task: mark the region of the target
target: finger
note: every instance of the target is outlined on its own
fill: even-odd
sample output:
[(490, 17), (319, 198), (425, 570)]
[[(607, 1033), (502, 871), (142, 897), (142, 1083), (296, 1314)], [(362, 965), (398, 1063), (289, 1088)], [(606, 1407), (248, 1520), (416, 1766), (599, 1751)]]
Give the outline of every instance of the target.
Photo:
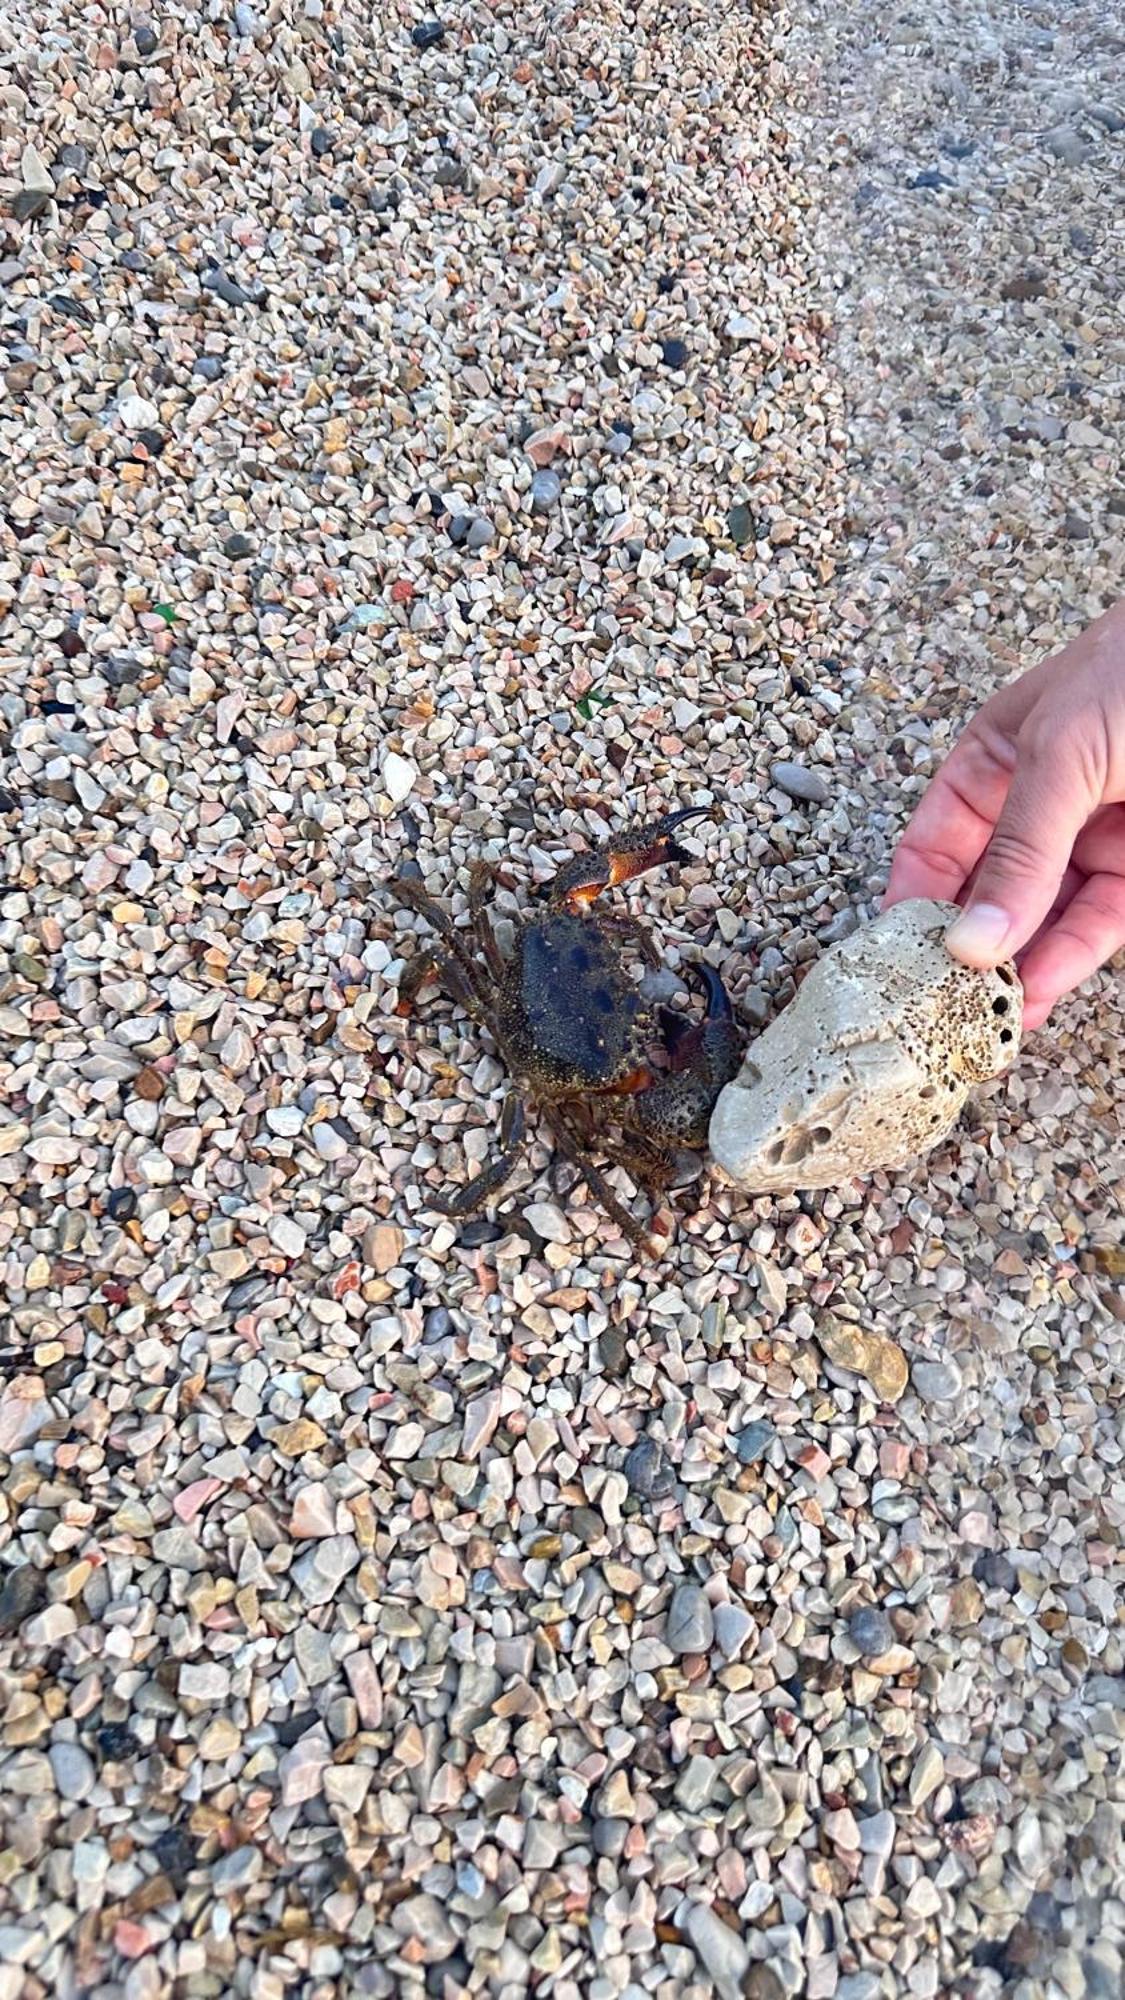
[(1094, 874), (1079, 888), (1054, 923), (1036, 941), (1021, 964), (1020, 973), (1024, 989), (1024, 1027), (1030, 1030), (1042, 1024), (1058, 1000), (1093, 974), (1125, 945), (1125, 874)]
[(967, 729), (924, 794), (898, 846), (883, 906), (917, 896), (956, 900), (984, 852), (1008, 794), (1016, 757), (1015, 742), (993, 726), (984, 710)]
[(1125, 803), (1104, 806), (1086, 823), (1075, 845), (1073, 860), (1085, 876), (1103, 872), (1119, 875), (1125, 867)]
[(1100, 802), (1091, 790), (1081, 752), (1064, 729), (1046, 719), (1020, 737), (1016, 770), (976, 876), (965, 911), (947, 934), (946, 943), (952, 954), (966, 964), (983, 967), (998, 965), (1028, 942), (1051, 909), (1081, 830)]
[(1017, 956), (1017, 965), (1022, 966), (1028, 954), (1034, 950), (1038, 942), (1049, 934), (1073, 898), (1084, 885), (1087, 879), (1086, 872), (1073, 863), (1065, 873), (1049, 912), (1030, 941)]

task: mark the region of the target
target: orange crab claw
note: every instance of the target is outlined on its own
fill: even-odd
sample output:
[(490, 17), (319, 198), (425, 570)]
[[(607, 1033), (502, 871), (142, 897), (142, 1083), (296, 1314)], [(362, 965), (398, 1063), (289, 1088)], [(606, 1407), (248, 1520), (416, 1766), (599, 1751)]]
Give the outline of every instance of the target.
[(714, 816), (713, 806), (695, 806), (677, 810), (611, 837), (603, 846), (573, 858), (558, 872), (550, 896), (576, 915), (589, 908), (605, 887), (616, 887), (659, 865), (682, 865), (692, 857), (673, 837), (676, 830), (690, 820)]

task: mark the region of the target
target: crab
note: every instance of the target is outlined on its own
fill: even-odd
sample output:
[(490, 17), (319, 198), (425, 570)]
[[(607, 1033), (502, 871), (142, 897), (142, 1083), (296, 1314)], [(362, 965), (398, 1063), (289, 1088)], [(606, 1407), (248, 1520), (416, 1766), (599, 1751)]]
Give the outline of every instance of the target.
[[(675, 837), (680, 827), (713, 813), (710, 807), (687, 807), (633, 827), (566, 862), (543, 892), (538, 908), (517, 921), (510, 955), (502, 951), (486, 905), (497, 870), (481, 860), (470, 871), (468, 930), (459, 928), (419, 881), (400, 876), (387, 885), (398, 903), (426, 918), (434, 936), (411, 960), (399, 989), (398, 1013), (410, 1014), (419, 989), (435, 972), (451, 997), (490, 1034), (513, 1081), (501, 1114), (498, 1149), (471, 1182), (446, 1199), (427, 1197), (437, 1212), (462, 1220), (484, 1206), (509, 1180), (527, 1142), (527, 1111), (533, 1105), (550, 1129), (560, 1152), (580, 1169), (589, 1189), (639, 1252), (650, 1248), (645, 1228), (620, 1202), (591, 1153), (623, 1166), (656, 1205), (671, 1183), (678, 1148), (704, 1149), (713, 1103), (740, 1066), (741, 1040), (721, 978), (705, 963), (693, 968), (706, 1002), (699, 1022), (647, 1001), (623, 960), (630, 945), (655, 969), (661, 960), (641, 921), (600, 902), (601, 894), (661, 865), (681, 864), (690, 858)], [(653, 1066), (649, 1050), (662, 1040), (666, 1067)]]

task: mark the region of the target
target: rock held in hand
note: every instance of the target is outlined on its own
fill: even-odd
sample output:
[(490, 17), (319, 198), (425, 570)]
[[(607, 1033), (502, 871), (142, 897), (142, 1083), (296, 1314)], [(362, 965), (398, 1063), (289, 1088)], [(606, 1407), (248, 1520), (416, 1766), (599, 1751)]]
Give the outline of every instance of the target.
[(951, 1130), (973, 1085), (999, 1075), (1018, 1053), (1023, 994), (1012, 966), (979, 972), (952, 959), (943, 940), (959, 911), (951, 904), (916, 899), (885, 911), (872, 925), (834, 944), (813, 967), (793, 1001), (750, 1047), (740, 1075), (721, 1092), (712, 1117), (709, 1142), (716, 1162), (732, 1181), (753, 1192), (804, 1190), (838, 1186), (879, 1169), (899, 1168), (937, 1145)]

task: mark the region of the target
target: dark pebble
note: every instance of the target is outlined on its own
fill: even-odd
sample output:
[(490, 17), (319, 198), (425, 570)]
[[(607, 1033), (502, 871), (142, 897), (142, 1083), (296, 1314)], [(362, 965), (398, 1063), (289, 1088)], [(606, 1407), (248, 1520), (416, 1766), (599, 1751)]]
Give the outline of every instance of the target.
[(1068, 513), (1064, 519), (1063, 528), (1063, 533), (1066, 538), (1072, 540), (1086, 540), (1091, 538), (1092, 532), (1090, 524), (1082, 517), (1073, 513)]
[(305, 1735), (317, 1725), (319, 1718), (315, 1710), (296, 1712), (275, 1725), (275, 1734), (278, 1742), (285, 1748), (291, 1748)]
[(425, 51), (440, 45), (444, 41), (445, 31), (444, 23), (436, 19), (430, 19), (414, 27), (411, 31), (411, 39), (415, 47), (421, 51)]
[(743, 1428), (736, 1437), (735, 1446), (737, 1457), (744, 1464), (754, 1463), (762, 1458), (775, 1440), (776, 1432), (771, 1425), (763, 1421), (754, 1421)]
[(54, 198), (53, 194), (41, 189), (20, 189), (12, 199), (10, 206), (13, 217), (18, 221), (33, 219), (46, 212), (49, 205)]
[(42, 1572), (31, 1564), (24, 1564), (7, 1571), (0, 1589), (0, 1632), (14, 1631), (39, 1610), (46, 1598), (46, 1581)]
[(467, 1223), (463, 1229), (458, 1240), (463, 1248), (475, 1248), (500, 1240), (502, 1232), (495, 1223), (485, 1218), (478, 1218)]
[(225, 539), (223, 546), (224, 553), (229, 559), (236, 560), (254, 555), (255, 545), (251, 538), (241, 533), (233, 533)]
[(311, 150), (315, 158), (322, 158), (331, 152), (334, 144), (333, 135), (326, 128), (319, 126), (312, 131), (310, 142)]
[(164, 450), (167, 440), (166, 435), (162, 432), (155, 429), (146, 427), (137, 434), (138, 442), (142, 444), (150, 457), (159, 457)]
[(665, 366), (672, 370), (684, 370), (688, 362), (688, 351), (685, 341), (673, 338), (664, 340), (660, 343), (662, 359)]
[(1048, 283), (1045, 277), (1039, 274), (1029, 273), (1016, 276), (1004, 282), (1000, 289), (1001, 300), (1012, 302), (1028, 302), (1042, 297), (1048, 291)]
[(139, 679), (142, 671), (141, 663), (122, 656), (115, 656), (98, 663), (98, 671), (110, 687), (118, 687), (134, 683)]
[(1000, 1552), (987, 1552), (976, 1559), (973, 1570), (974, 1578), (986, 1588), (1002, 1590), (1010, 1595), (1016, 1590), (1018, 1583), (1017, 1570), (1007, 1554)]
[(1119, 517), (1125, 515), (1125, 489), (1120, 489), (1110, 494), (1106, 504), (1108, 513)]
[(628, 1367), (627, 1344), (627, 1336), (624, 1329), (617, 1327), (609, 1327), (599, 1337), (599, 1352), (603, 1366), (607, 1373), (613, 1376), (623, 1375)]
[(848, 1627), (849, 1637), (864, 1657), (875, 1658), (887, 1652), (895, 1643), (895, 1634), (887, 1613), (876, 1607), (861, 1607), (850, 1616)]
[(75, 658), (85, 650), (80, 631), (71, 625), (62, 635), (59, 642), (60, 648), (64, 656), (69, 659)]
[(131, 1187), (120, 1187), (111, 1191), (106, 1200), (106, 1210), (111, 1220), (122, 1222), (128, 1221), (135, 1215), (137, 1207), (137, 1195)]
[(599, 1817), (592, 1822), (592, 1843), (595, 1853), (602, 1857), (616, 1858), (622, 1854), (625, 1842), (630, 1830), (630, 1822), (623, 1818)]
[(202, 278), (203, 286), (225, 303), (232, 306), (263, 305), (268, 294), (263, 286), (259, 286), (250, 291), (218, 268), (213, 266)]
[(1088, 228), (1080, 224), (1072, 224), (1068, 232), (1070, 245), (1085, 255), (1091, 254), (1096, 246), (1096, 239)]
[(623, 1470), (631, 1491), (647, 1498), (663, 1499), (674, 1490), (677, 1477), (656, 1440), (643, 1435), (625, 1456)]
[(425, 1976), (426, 1995), (435, 1996), (435, 2000), (443, 2000), (449, 1989), (448, 1981), (456, 1989), (468, 1990), (468, 1983), (472, 1974), (472, 1968), (468, 1959), (460, 1952), (454, 1952), (451, 1956), (427, 1966)]
[(80, 175), (84, 172), (88, 164), (89, 156), (87, 148), (79, 143), (69, 143), (61, 147), (56, 157), (57, 166), (67, 171)]
[(538, 511), (547, 511), (556, 505), (562, 494), (562, 484), (558, 474), (549, 468), (541, 468), (534, 474), (530, 489), (530, 495), (533, 507)]
[(439, 164), (435, 172), (434, 179), (437, 186), (453, 188), (464, 184), (466, 177), (466, 168), (463, 162), (450, 158), (444, 158)]
[(666, 296), (672, 292), (678, 280), (678, 273), (674, 272), (661, 274), (658, 280), (657, 287), (658, 293)]
[(922, 171), (907, 181), (907, 185), (910, 189), (923, 190), (938, 190), (955, 185), (954, 181), (939, 169), (931, 168)]
[(155, 52), (159, 41), (158, 34), (149, 26), (143, 25), (134, 29), (133, 40), (140, 56), (148, 56)]
[(437, 1341), (447, 1337), (453, 1332), (453, 1321), (450, 1312), (443, 1305), (429, 1309), (423, 1318), (423, 1339)]
[(737, 503), (729, 510), (727, 525), (732, 540), (738, 547), (754, 540), (754, 526), (750, 508), (743, 503)]
[(161, 1833), (153, 1844), (152, 1852), (160, 1867), (176, 1883), (188, 1874), (197, 1863), (199, 1842), (185, 1827), (172, 1826)]
[(122, 253), (121, 263), (124, 268), (134, 273), (140, 273), (149, 270), (149, 260), (145, 253), (139, 249), (131, 248)]
[(198, 357), (193, 365), (193, 373), (210, 383), (220, 379), (224, 371), (224, 364), (220, 357), (212, 355), (203, 355)]
[(602, 1537), (605, 1533), (605, 1525), (603, 1517), (594, 1509), (579, 1506), (571, 1511), (568, 1524), (571, 1532), (584, 1546), (588, 1546)]
[(451, 542), (456, 546), (461, 546), (466, 542), (472, 525), (472, 517), (468, 515), (454, 515), (449, 521), (448, 532)]
[(141, 1746), (132, 1729), (127, 1723), (121, 1722), (107, 1725), (97, 1732), (97, 1743), (100, 1753), (107, 1761), (120, 1762), (140, 1753)]

